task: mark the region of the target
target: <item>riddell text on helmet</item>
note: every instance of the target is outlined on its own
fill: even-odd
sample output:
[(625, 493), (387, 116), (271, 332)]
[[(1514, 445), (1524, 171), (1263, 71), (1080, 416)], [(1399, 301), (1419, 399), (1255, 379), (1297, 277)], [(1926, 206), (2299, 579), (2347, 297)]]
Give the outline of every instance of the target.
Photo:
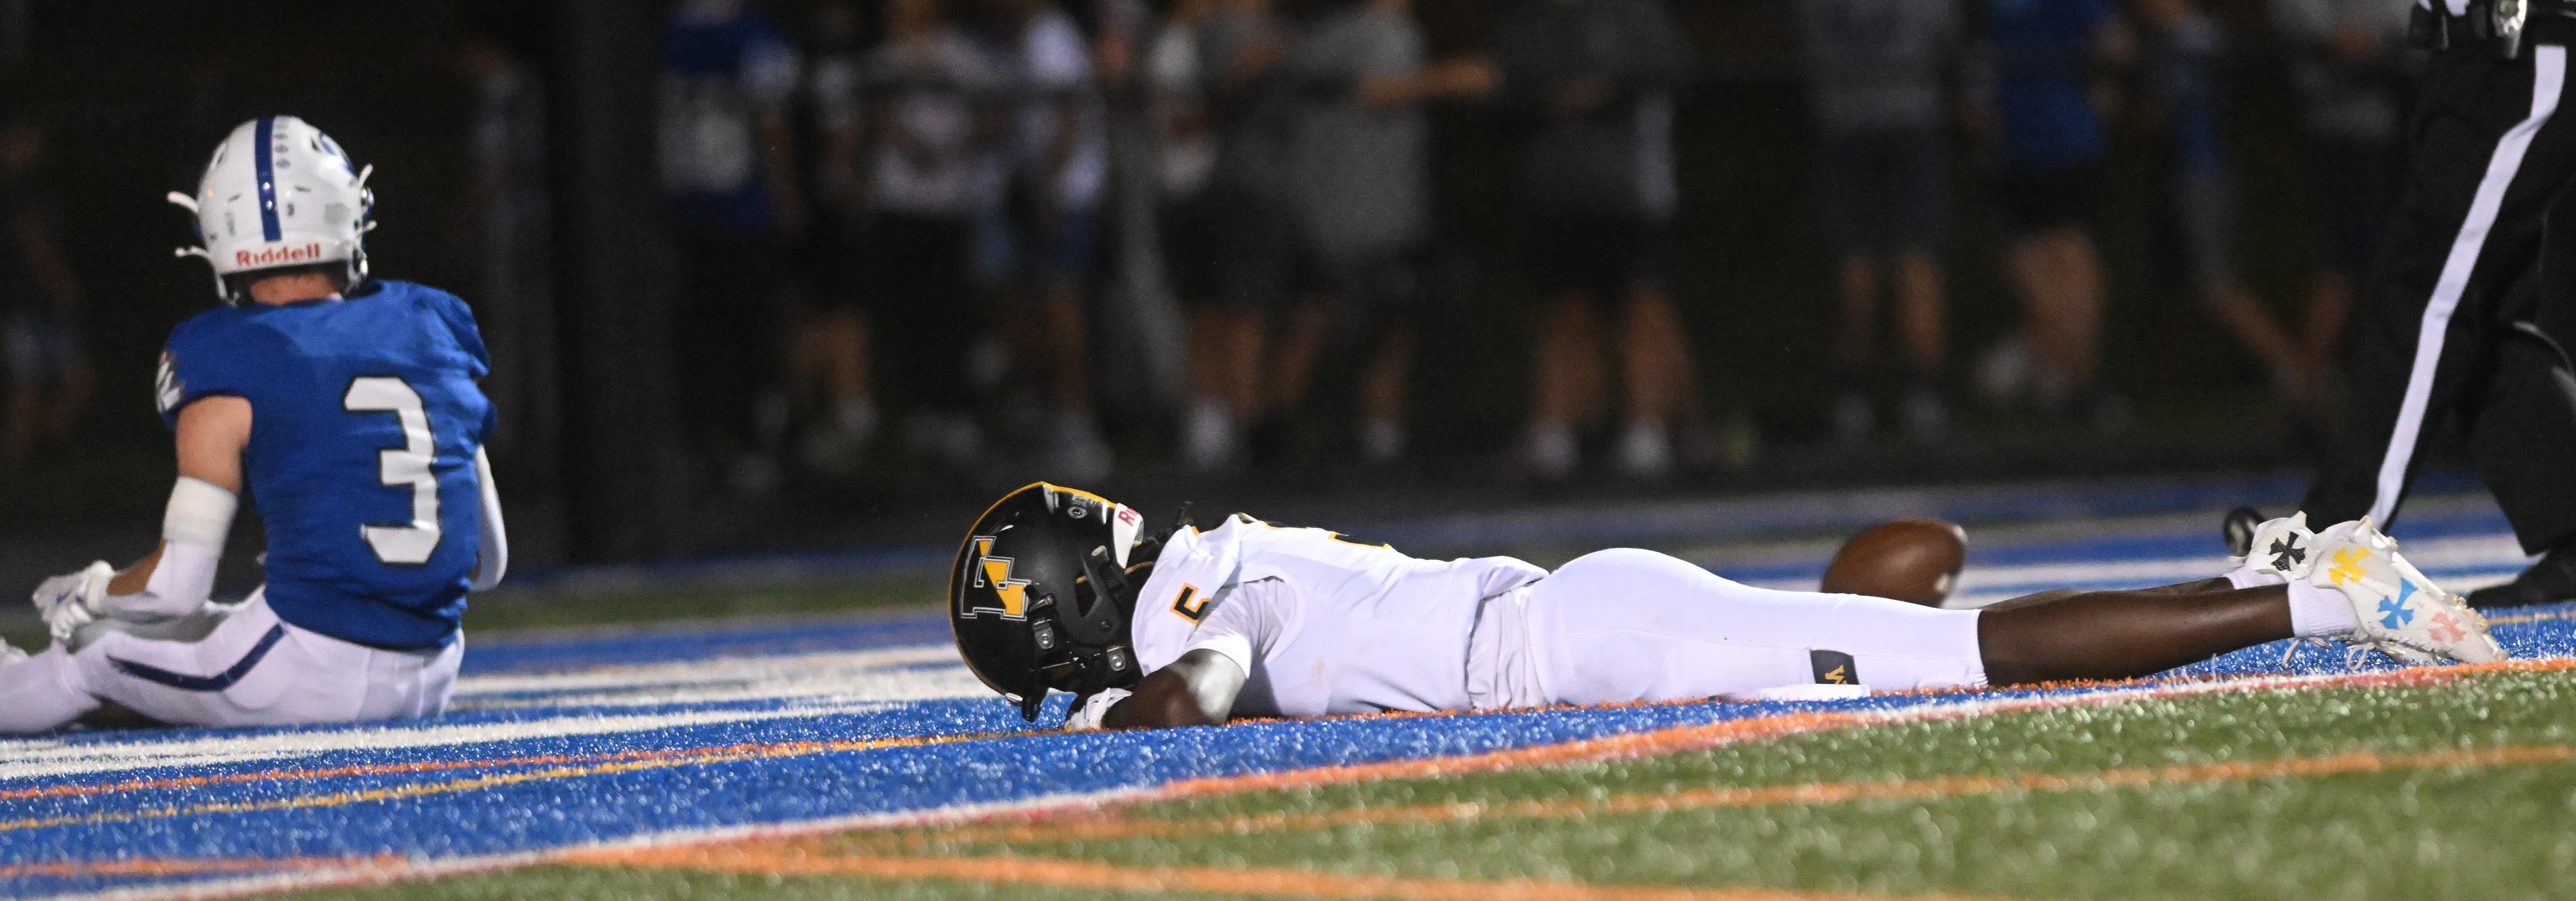
[(236, 251), (236, 264), (243, 267), (280, 265), (318, 260), (322, 251), (320, 242), (311, 242), (299, 247), (277, 247), (255, 252), (246, 250)]

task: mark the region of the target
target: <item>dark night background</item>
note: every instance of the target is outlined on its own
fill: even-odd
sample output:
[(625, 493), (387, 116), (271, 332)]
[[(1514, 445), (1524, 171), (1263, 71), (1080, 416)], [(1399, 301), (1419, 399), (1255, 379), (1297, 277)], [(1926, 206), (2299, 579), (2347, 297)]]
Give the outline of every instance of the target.
[[(6, 103), (41, 117), (52, 133), (44, 177), (63, 213), (63, 240), (85, 286), (84, 332), (102, 383), (73, 448), (56, 450), (0, 488), (0, 544), (49, 568), (145, 548), (171, 473), (166, 434), (150, 412), (151, 369), (169, 327), (212, 302), (203, 264), (169, 256), (189, 238), (186, 221), (161, 195), (192, 187), (208, 148), (239, 120), (287, 112), (317, 123), (377, 173), (376, 274), (455, 285), (469, 227), (451, 201), (464, 191), (468, 89), (452, 62), (461, 35), (496, 34), (542, 68), (550, 91), (567, 444), (558, 458), (505, 460), (499, 472), (525, 564), (943, 539), (999, 483), (923, 478), (895, 463), (753, 500), (726, 496), (669, 438), (667, 351), (651, 339), (667, 299), (647, 115), (662, 14), (651, 4), (604, 0), (205, 3), (25, 0), (26, 42), (6, 84)], [(1723, 493), (1818, 485), (2032, 477), (2051, 473), (2278, 467), (2303, 461), (2263, 390), (2263, 372), (2187, 299), (2147, 209), (2160, 202), (2137, 128), (2120, 128), (2100, 235), (2112, 278), (2104, 345), (2108, 378), (2137, 401), (2141, 426), (2120, 438), (2090, 438), (1960, 404), (1964, 435), (1948, 448), (1834, 447), (1826, 436), (1831, 390), (1822, 377), (1833, 274), (1809, 201), (1812, 140), (1796, 64), (1795, 27), (1776, 0), (1679, 0), (1700, 71), (1677, 120), (1682, 200), (1666, 265), (1700, 362), (1700, 394), (1713, 419), (1760, 440), (1751, 459), (1654, 488), (1601, 481), (1546, 488), (1553, 496)], [(1499, 503), (1538, 492), (1498, 477), (1526, 397), (1527, 298), (1505, 146), (1489, 111), (1455, 104), (1433, 112), (1440, 241), (1462, 253), (1465, 291), (1426, 326), (1412, 409), (1420, 466), (1400, 474), (1352, 474), (1326, 454), (1285, 460), (1251, 484), (1193, 485), (1171, 462), (1169, 411), (1112, 397), (1102, 405), (1124, 466), (1104, 489), (1156, 503), (1193, 496), (1410, 510)], [(2311, 200), (2299, 171), (2290, 95), (2257, 10), (2243, 1), (2216, 4), (2233, 29), (2227, 122), (2241, 180), (2240, 264), (2252, 288), (2279, 307), (2313, 267)], [(1992, 211), (1972, 146), (1961, 143), (1952, 248), (1952, 379), (2018, 315), (2000, 280)], [(1475, 51), (1491, 25), (1493, 3), (1423, 0), (1416, 7), (1438, 54)], [(798, 3), (756, 4), (795, 24)]]

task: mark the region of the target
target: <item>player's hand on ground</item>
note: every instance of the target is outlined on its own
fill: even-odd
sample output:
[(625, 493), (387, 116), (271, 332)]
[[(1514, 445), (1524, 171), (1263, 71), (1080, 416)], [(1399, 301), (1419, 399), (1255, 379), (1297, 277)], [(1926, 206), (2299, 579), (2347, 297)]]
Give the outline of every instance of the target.
[(94, 620), (108, 583), (115, 573), (113, 567), (104, 561), (95, 561), (83, 570), (46, 579), (33, 593), (32, 599), (55, 641), (68, 642), (76, 629)]
[(1131, 696), (1133, 692), (1117, 688), (1108, 688), (1085, 698), (1083, 702), (1070, 711), (1063, 728), (1068, 731), (1082, 731), (1100, 729), (1107, 714), (1122, 700)]

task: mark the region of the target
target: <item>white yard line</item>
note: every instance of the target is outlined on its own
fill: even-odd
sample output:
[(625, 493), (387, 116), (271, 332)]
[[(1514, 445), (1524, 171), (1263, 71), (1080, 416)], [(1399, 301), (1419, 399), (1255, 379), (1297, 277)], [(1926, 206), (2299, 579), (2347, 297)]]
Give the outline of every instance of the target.
[(640, 707), (779, 700), (783, 705), (758, 709), (704, 709), (572, 714), (508, 722), (470, 724), (430, 721), (247, 735), (203, 735), (173, 740), (74, 742), (50, 739), (0, 741), (0, 781), (164, 767), (182, 767), (302, 758), (337, 751), (429, 748), (575, 736), (638, 733), (672, 728), (878, 712), (907, 701), (985, 697), (991, 694), (960, 664), (953, 648), (942, 645), (859, 652), (720, 659), (693, 663), (611, 668), (549, 676), (501, 675), (459, 679), (458, 708)]
[(941, 644), (865, 651), (736, 658), (603, 668), (551, 675), (493, 675), (459, 679), (453, 710), (681, 705), (788, 699), (890, 702), (988, 697), (992, 693), (966, 669), (953, 646)]
[(760, 710), (724, 710), (625, 715), (556, 717), (501, 723), (301, 731), (247, 736), (213, 736), (162, 742), (72, 743), (49, 741), (0, 741), (0, 781), (164, 767), (185, 767), (304, 758), (328, 752), (443, 747), (559, 737), (643, 732), (680, 727), (875, 712), (895, 705), (879, 702), (831, 702)]

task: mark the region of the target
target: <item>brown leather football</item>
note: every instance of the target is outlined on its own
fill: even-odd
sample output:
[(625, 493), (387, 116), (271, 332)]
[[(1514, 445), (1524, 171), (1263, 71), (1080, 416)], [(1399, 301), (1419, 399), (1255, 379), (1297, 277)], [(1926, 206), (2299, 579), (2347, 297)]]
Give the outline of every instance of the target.
[(1827, 567), (1819, 589), (1825, 592), (1869, 595), (1937, 607), (1950, 596), (1965, 561), (1967, 543), (1963, 528), (1940, 520), (1902, 520), (1871, 527), (1847, 541)]

